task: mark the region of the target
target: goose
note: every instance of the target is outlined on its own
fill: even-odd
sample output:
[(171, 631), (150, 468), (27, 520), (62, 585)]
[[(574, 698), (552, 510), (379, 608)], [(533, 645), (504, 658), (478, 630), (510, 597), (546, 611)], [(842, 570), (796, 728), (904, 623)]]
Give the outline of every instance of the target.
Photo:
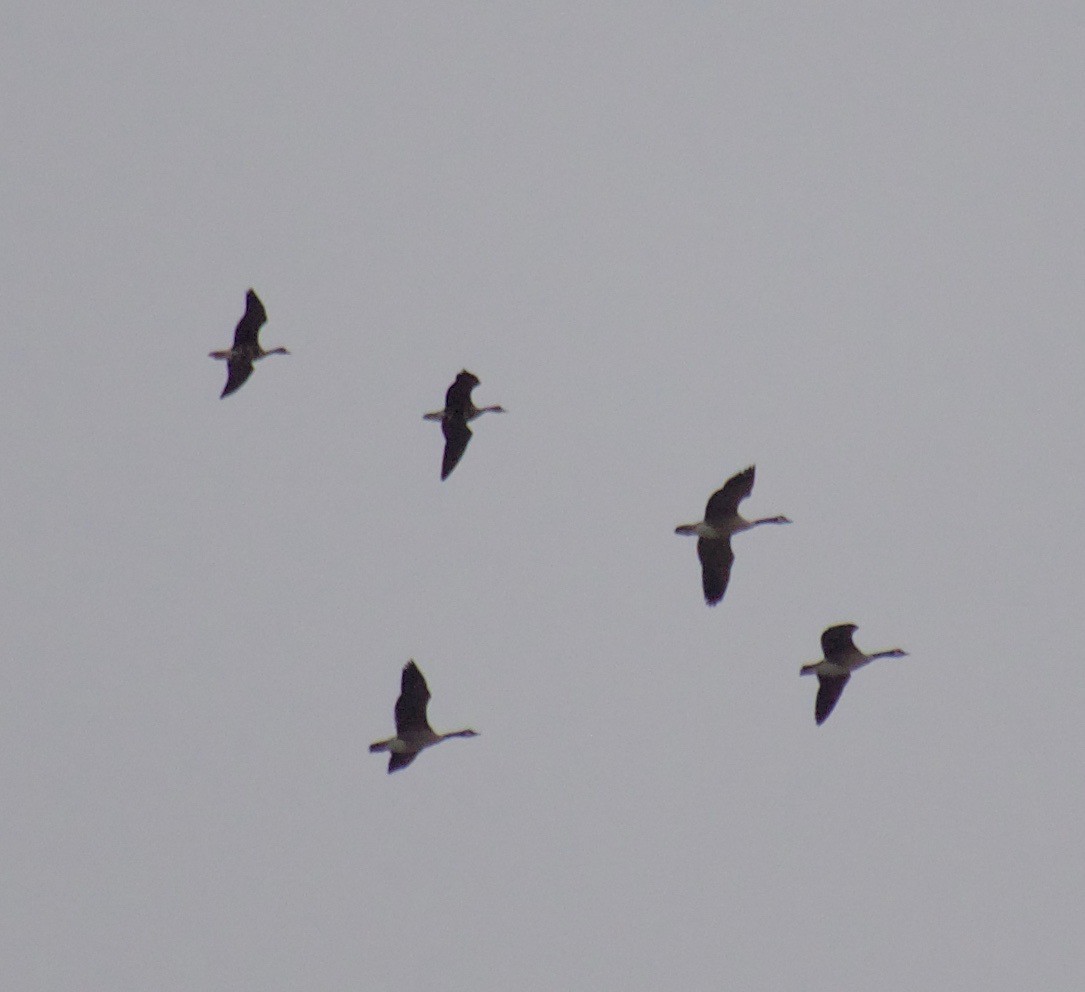
[(209, 357), (227, 361), (228, 377), (220, 398), (224, 398), (239, 389), (252, 374), (254, 362), (270, 354), (290, 354), (286, 347), (278, 347), (266, 352), (260, 345), (258, 339), (259, 330), (267, 319), (265, 308), (252, 288), (247, 291), (245, 313), (236, 326), (233, 347), (227, 350), (211, 352)]
[(446, 444), (442, 461), (441, 480), (446, 479), (459, 462), (472, 436), (468, 423), (486, 412), (506, 413), (502, 406), (496, 405), (479, 408), (475, 407), (471, 399), (471, 392), (481, 381), (468, 370), (462, 370), (447, 390), (444, 409), (424, 414), (424, 420), (441, 422)]
[(819, 688), (816, 700), (815, 719), (817, 725), (821, 725), (834, 709), (853, 671), (877, 659), (891, 657), (907, 657), (907, 652), (897, 648), (866, 655), (855, 646), (852, 635), (858, 629), (855, 623), (846, 623), (827, 628), (820, 637), (824, 659), (801, 667), (800, 675), (817, 674), (819, 681)]
[(370, 753), (389, 751), (390, 756), (387, 770), (389, 774), (409, 765), (423, 749), (453, 737), (473, 737), (478, 735), (473, 729), (466, 729), (440, 734), (435, 732), (428, 723), (426, 712), (430, 694), (425, 678), (412, 659), (403, 668), (401, 682), (401, 693), (395, 705), (396, 735), (392, 738), (372, 743), (369, 748)]
[(787, 524), (792, 522), (784, 516), (776, 516), (747, 521), (738, 512), (738, 506), (752, 492), (756, 467), (752, 465), (731, 478), (708, 499), (703, 521), (676, 527), (675, 533), (683, 535), (696, 535), (698, 539), (697, 550), (702, 566), (702, 580), (705, 602), (712, 607), (722, 600), (726, 590), (734, 557), (730, 542), (731, 536), (763, 524)]

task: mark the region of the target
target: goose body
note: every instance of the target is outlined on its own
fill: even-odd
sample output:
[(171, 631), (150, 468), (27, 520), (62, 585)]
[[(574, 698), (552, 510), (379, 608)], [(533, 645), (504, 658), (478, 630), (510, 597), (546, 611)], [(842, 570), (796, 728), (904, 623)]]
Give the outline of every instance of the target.
[(801, 667), (800, 675), (816, 674), (820, 682), (815, 708), (815, 722), (820, 726), (828, 717), (837, 703), (852, 673), (875, 660), (890, 657), (907, 657), (907, 652), (897, 648), (866, 655), (856, 647), (853, 641), (853, 634), (858, 625), (847, 623), (827, 628), (820, 637), (824, 659)]
[(372, 743), (369, 749), (371, 753), (391, 752), (387, 770), (389, 774), (409, 765), (421, 751), (448, 738), (478, 736), (474, 730), (466, 729), (441, 734), (434, 731), (429, 725), (426, 712), (430, 694), (425, 678), (412, 659), (404, 667), (401, 679), (401, 693), (395, 705), (396, 735), (392, 738)]
[(697, 550), (702, 567), (702, 585), (706, 603), (712, 607), (722, 600), (727, 587), (734, 558), (730, 540), (733, 535), (763, 524), (784, 524), (792, 522), (784, 516), (778, 516), (749, 520), (739, 515), (738, 506), (752, 491), (756, 467), (750, 466), (730, 479), (708, 499), (703, 521), (677, 526), (675, 533), (698, 536)]
[(506, 412), (501, 406), (496, 405), (479, 408), (474, 405), (470, 394), (480, 381), (474, 374), (466, 370), (462, 370), (447, 391), (444, 409), (424, 414), (422, 419), (441, 422), (445, 443), (441, 472), (442, 481), (449, 476), (460, 460), (472, 436), (468, 423), (486, 412)]
[(228, 378), (219, 399), (239, 390), (251, 374), (256, 361), (271, 354), (290, 354), (285, 347), (279, 347), (266, 351), (261, 346), (258, 339), (259, 330), (267, 319), (265, 308), (255, 292), (250, 288), (247, 293), (245, 314), (236, 326), (233, 347), (226, 350), (211, 352), (209, 357), (227, 361)]

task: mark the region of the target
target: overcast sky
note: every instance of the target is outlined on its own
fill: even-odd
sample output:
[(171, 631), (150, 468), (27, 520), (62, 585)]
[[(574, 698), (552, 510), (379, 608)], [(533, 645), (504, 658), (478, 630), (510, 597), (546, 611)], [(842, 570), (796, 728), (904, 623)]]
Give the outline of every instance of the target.
[[(1085, 751), (1082, 625), (1085, 337), (1085, 9), (1075, 2), (1022, 5), (679, 3), (613, 5), (311, 4), (77, 4), (13, 0), (0, 12), (1, 490), (0, 507), (0, 951), (7, 988), (22, 990), (540, 990), (1078, 990), (1085, 979)], [(704, 606), (694, 540), (673, 535), (729, 476), (755, 462), (758, 482), (743, 510), (795, 521), (737, 536), (731, 587), (719, 608)], [(481, 737), (447, 742), (393, 777), (368, 742), (391, 735), (401, 667), (411, 657), (429, 679), (435, 728), (475, 727)], [(813, 723), (815, 680), (798, 676), (827, 625), (853, 621), (860, 648), (910, 651), (859, 672), (822, 728)], [(510, 411), (481, 419), (460, 467), (440, 483), (441, 429), (422, 420), (462, 367), (481, 378), (474, 400)], [(268, 308), (262, 344), (293, 352), (261, 363), (241, 392), (219, 401), (226, 371), (206, 353), (229, 346), (250, 285)]]

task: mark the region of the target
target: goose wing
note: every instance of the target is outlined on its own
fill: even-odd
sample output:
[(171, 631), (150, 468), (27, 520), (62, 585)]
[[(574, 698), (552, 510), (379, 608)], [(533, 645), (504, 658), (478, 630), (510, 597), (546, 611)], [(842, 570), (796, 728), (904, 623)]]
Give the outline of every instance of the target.
[(855, 648), (852, 637), (853, 632), (857, 629), (856, 625), (848, 623), (834, 626), (826, 629), (821, 636), (821, 645), (825, 659), (829, 659), (854, 652)]
[(389, 757), (389, 762), (387, 770), (388, 775), (407, 766), (417, 757), (418, 752), (400, 753), (392, 752)]
[(727, 587), (734, 558), (729, 539), (715, 539), (702, 537), (698, 539), (697, 550), (702, 566), (702, 581), (705, 600), (708, 605), (713, 606), (721, 602)]
[(451, 473), (461, 459), (472, 436), (472, 432), (465, 418), (458, 415), (446, 416), (442, 421), (442, 429), (445, 439), (445, 445), (441, 471), (441, 480), (446, 479)]
[(750, 495), (754, 484), (755, 466), (750, 466), (727, 481), (724, 486), (715, 492), (707, 502), (705, 513), (705, 521), (710, 524), (715, 520), (725, 520), (737, 513), (740, 502)]
[(246, 298), (246, 311), (236, 327), (234, 341), (234, 349), (249, 348), (257, 346), (259, 328), (267, 321), (266, 311), (261, 301), (253, 290), (249, 288)]
[(819, 674), (819, 688), (816, 700), (815, 713), (816, 724), (821, 725), (828, 717), (837, 703), (850, 677), (849, 675), (837, 676), (831, 676)]
[(466, 416), (471, 406), (471, 395), (473, 388), (479, 384), (480, 380), (473, 374), (466, 370), (462, 370), (457, 376), (453, 383), (446, 392), (445, 409), (446, 413), (462, 416)]
[(415, 663), (411, 660), (403, 669), (401, 681), (401, 693), (395, 705), (395, 720), (397, 736), (403, 738), (405, 734), (413, 731), (430, 730), (427, 719), (426, 711), (430, 695), (426, 681)]
[(227, 364), (228, 375), (227, 381), (221, 394), (220, 399), (225, 397), (238, 390), (245, 383), (252, 373), (253, 369), (253, 361), (246, 356), (236, 354), (228, 359)]

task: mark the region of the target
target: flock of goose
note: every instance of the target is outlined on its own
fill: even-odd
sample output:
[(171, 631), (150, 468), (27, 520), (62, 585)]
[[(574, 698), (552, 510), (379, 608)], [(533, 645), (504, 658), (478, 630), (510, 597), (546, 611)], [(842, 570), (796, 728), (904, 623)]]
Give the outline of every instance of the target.
[[(734, 560), (731, 537), (763, 524), (790, 524), (789, 518), (780, 515), (749, 520), (740, 515), (738, 507), (752, 492), (756, 469), (752, 465), (732, 477), (708, 499), (702, 522), (677, 526), (676, 534), (696, 536), (706, 604), (715, 606), (724, 598)], [(427, 708), (430, 694), (426, 680), (413, 659), (402, 670), (401, 691), (394, 708), (396, 736), (370, 744), (370, 752), (389, 752), (389, 774), (408, 766), (422, 750), (449, 738), (478, 736), (471, 728), (437, 734), (428, 723)], [(815, 723), (820, 726), (832, 712), (853, 672), (877, 659), (908, 656), (898, 648), (867, 654), (858, 649), (852, 637), (858, 625), (846, 623), (829, 627), (821, 634), (822, 660), (801, 666), (800, 675), (816, 674), (820, 682), (815, 705)], [(475, 407), (471, 393), (480, 380), (468, 370), (462, 370), (447, 390), (444, 409), (423, 414), (424, 420), (441, 422), (445, 443), (440, 476), (444, 481), (459, 463), (473, 434), (468, 424), (486, 412), (504, 413), (502, 406)], [(265, 351), (259, 343), (259, 331), (268, 318), (264, 307), (254, 290), (247, 290), (245, 313), (237, 325), (231, 349), (211, 352), (210, 357), (227, 362), (227, 380), (220, 399), (238, 391), (251, 375), (256, 361), (272, 354), (290, 354), (284, 346)]]

